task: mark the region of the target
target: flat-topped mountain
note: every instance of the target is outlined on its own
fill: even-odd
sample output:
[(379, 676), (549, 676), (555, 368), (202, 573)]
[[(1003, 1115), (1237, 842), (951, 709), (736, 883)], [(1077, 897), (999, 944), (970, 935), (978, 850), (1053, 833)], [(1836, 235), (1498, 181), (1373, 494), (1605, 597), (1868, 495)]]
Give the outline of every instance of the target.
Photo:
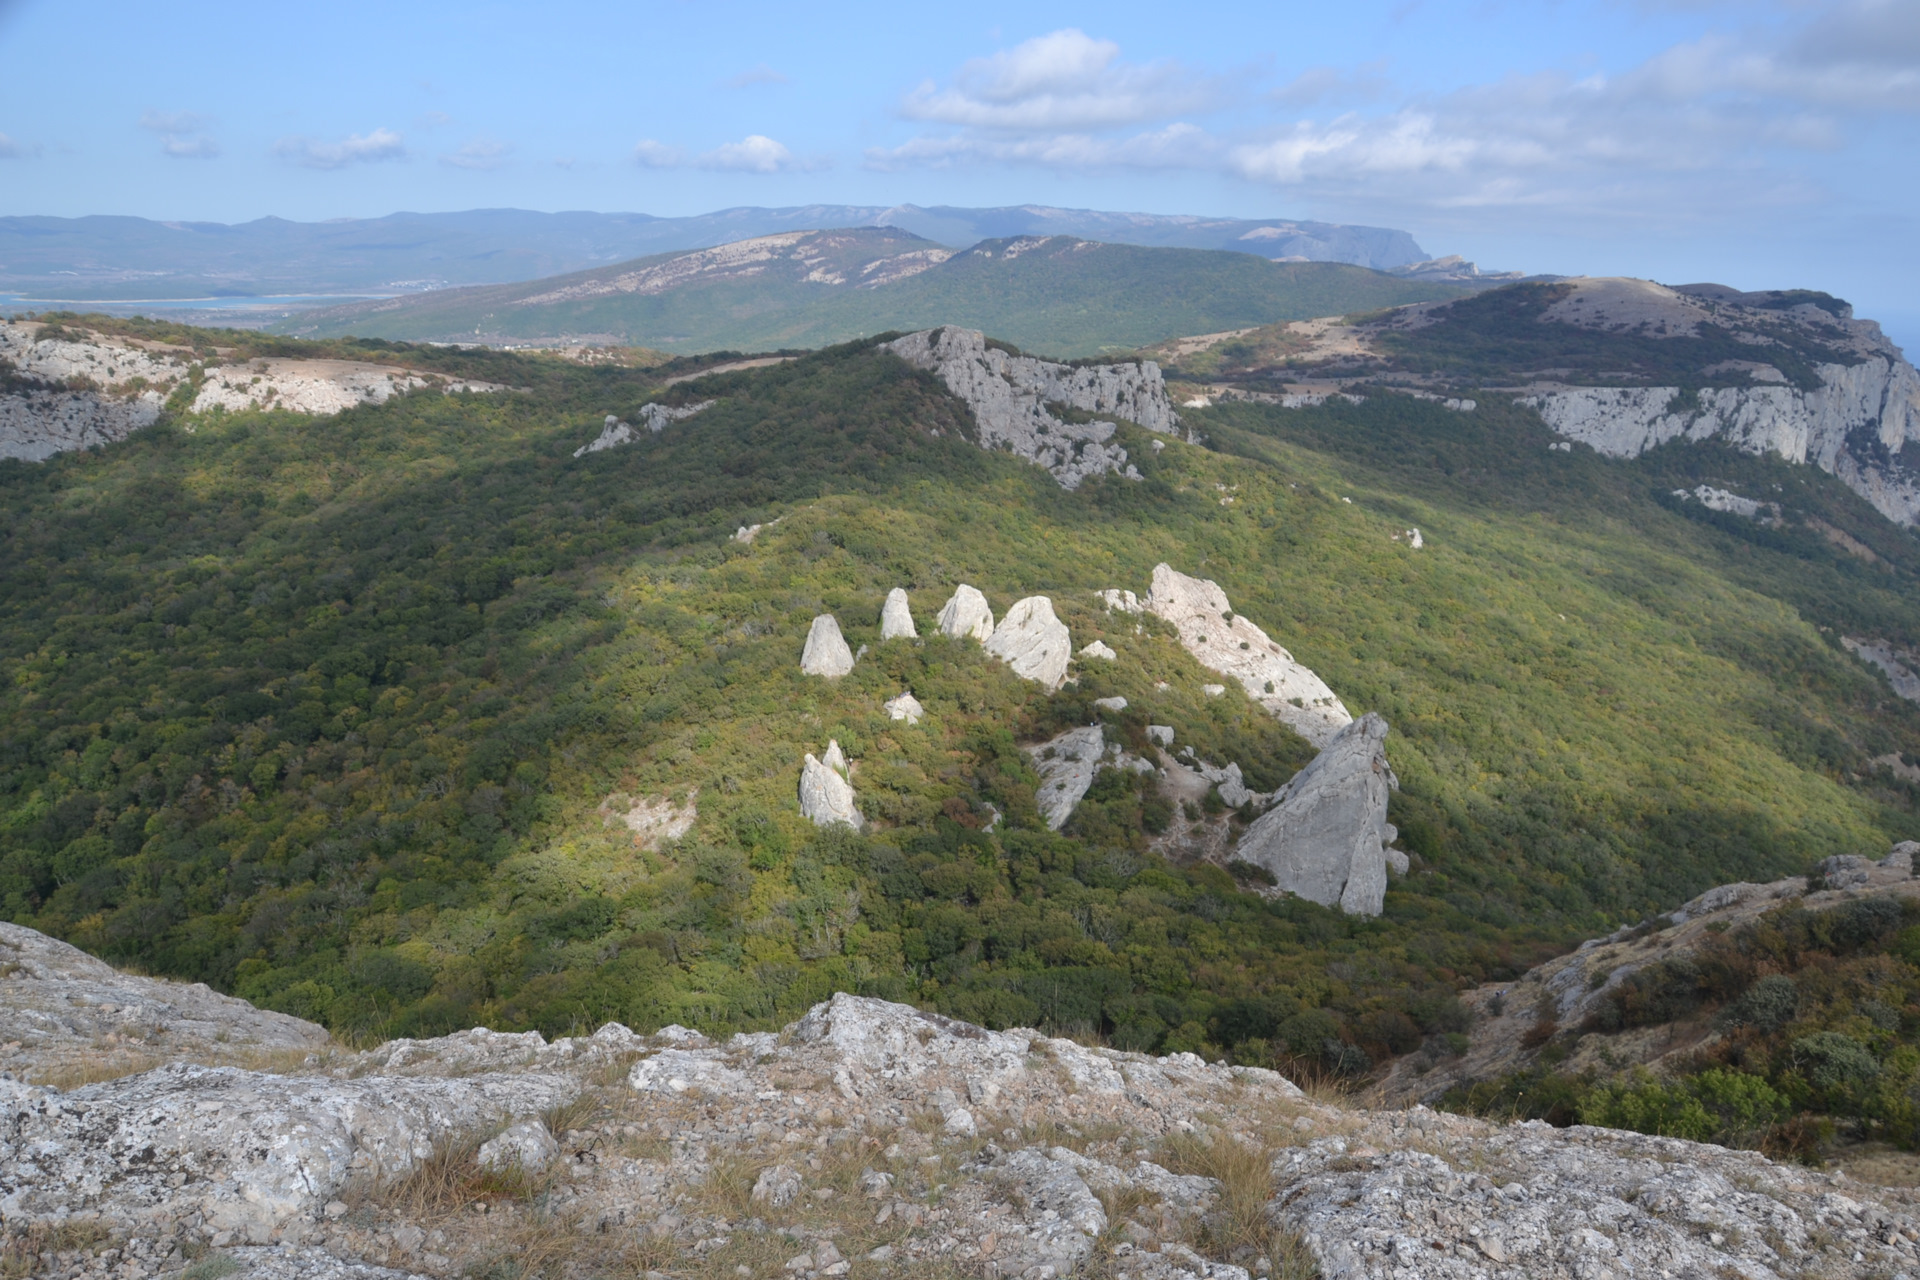
[(679, 352), (817, 347), (868, 334), (953, 323), (1058, 357), (1126, 350), (1178, 333), (1365, 309), (1456, 296), (1464, 286), (1405, 279), (1341, 262), (1276, 262), (1248, 253), (1101, 243), (1068, 235), (990, 239), (958, 251), (899, 229), (873, 227), (826, 231), (791, 231), (517, 285), (438, 291), (305, 313), (278, 326), (285, 333), (535, 345), (615, 341)]

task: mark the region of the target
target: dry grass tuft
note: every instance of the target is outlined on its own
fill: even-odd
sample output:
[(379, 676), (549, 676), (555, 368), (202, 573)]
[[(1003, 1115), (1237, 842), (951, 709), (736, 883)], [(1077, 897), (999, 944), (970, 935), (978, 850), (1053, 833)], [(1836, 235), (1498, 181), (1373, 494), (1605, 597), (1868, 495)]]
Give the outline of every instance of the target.
[(47, 1274), (52, 1268), (41, 1261), (44, 1255), (81, 1251), (92, 1253), (109, 1242), (112, 1234), (104, 1224), (91, 1220), (71, 1220), (56, 1224), (37, 1224), (0, 1236), (0, 1280), (24, 1280), (29, 1277)]
[(1272, 1263), (1274, 1280), (1314, 1280), (1320, 1272), (1300, 1236), (1275, 1224), (1268, 1210), (1273, 1194), (1272, 1161), (1281, 1144), (1262, 1138), (1242, 1139), (1219, 1133), (1207, 1138), (1197, 1134), (1175, 1134), (1161, 1148), (1159, 1162), (1173, 1172), (1217, 1179), (1221, 1189), (1213, 1210), (1190, 1223), (1188, 1244), (1204, 1254), (1250, 1266), (1252, 1259), (1263, 1255)]

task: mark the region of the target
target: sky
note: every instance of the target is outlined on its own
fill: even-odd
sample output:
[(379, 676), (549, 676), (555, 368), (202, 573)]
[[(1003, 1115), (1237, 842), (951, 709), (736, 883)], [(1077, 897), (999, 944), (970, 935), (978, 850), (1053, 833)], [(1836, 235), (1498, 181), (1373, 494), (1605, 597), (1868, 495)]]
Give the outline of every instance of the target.
[(1164, 213), (1307, 218), (1406, 228), (1431, 254), (1461, 253), (1489, 268), (1831, 290), (1914, 348), (1920, 338), (1920, 0), (1327, 0), (1205, 3), (833, 4), (551, 2), (539, 5), (330, 0), (325, 6), (109, 0), (0, 0), (0, 214), (112, 214), (232, 222), (269, 215), (305, 220), (486, 207), (690, 214), (734, 205), (1034, 203)]

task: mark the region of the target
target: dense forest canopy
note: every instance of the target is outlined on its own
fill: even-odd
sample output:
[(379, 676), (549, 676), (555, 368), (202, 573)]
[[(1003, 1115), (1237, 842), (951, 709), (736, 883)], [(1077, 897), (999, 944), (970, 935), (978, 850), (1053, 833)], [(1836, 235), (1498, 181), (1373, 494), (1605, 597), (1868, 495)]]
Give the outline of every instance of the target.
[[(774, 1025), (838, 988), (915, 1001), (989, 1024), (1042, 1024), (1148, 1050), (1192, 1049), (1343, 1073), (1467, 1030), (1456, 991), (1728, 880), (1768, 878), (1919, 833), (1915, 789), (1872, 761), (1920, 754), (1920, 718), (1836, 643), (1840, 633), (1920, 638), (1913, 593), (1920, 548), (1826, 475), (1708, 447), (1674, 446), (1632, 465), (1552, 452), (1538, 418), (1496, 395), (1468, 415), (1394, 394), (1300, 410), (1245, 404), (1185, 412), (1207, 447), (1122, 435), (1145, 479), (1107, 478), (1065, 493), (1039, 468), (971, 445), (969, 413), (931, 378), (863, 343), (661, 389), (666, 369), (388, 348), (520, 389), (499, 395), (411, 395), (322, 419), (270, 412), (170, 418), (110, 449), (0, 467), (0, 912), (123, 963), (205, 982), (358, 1036), (679, 1021), (712, 1030)], [(1222, 867), (1173, 865), (1151, 851), (1165, 805), (1137, 775), (1107, 771), (1062, 833), (1039, 821), (1026, 745), (1094, 718), (1093, 698), (1126, 696), (1108, 736), (1144, 751), (1147, 720), (1270, 788), (1313, 753), (1236, 690), (1208, 699), (1204, 673), (1154, 619), (1106, 613), (1096, 591), (1144, 588), (1158, 561), (1209, 579), (1360, 711), (1385, 715), (1401, 787), (1391, 813), (1415, 859), (1376, 921), (1253, 894)], [(922, 626), (963, 580), (994, 603), (1047, 593), (1080, 645), (1101, 638), (1120, 654), (1051, 698), (966, 642), (877, 642), (881, 598), (905, 585)], [(794, 804), (800, 759), (832, 738), (853, 758), (867, 830), (814, 829)], [(1771, 487), (1792, 519), (1775, 529), (1674, 501), (1668, 491), (1708, 479)], [(657, 398), (715, 405), (654, 437), (574, 459), (605, 419)], [(808, 621), (827, 610), (869, 654), (837, 684), (798, 672)], [(620, 819), (633, 805), (695, 806), (687, 836), (647, 849)], [(909, 687), (929, 711), (919, 726), (889, 721), (880, 703)], [(1820, 534), (1844, 529), (1869, 559)]]

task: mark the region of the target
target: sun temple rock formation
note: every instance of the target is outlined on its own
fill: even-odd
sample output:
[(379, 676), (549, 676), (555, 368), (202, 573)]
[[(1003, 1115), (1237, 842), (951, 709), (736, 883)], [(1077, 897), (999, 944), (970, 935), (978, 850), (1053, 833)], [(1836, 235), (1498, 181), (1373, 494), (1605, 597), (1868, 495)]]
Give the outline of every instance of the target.
[(1112, 471), (1138, 480), (1125, 449), (1113, 442), (1115, 421), (1067, 422), (1049, 408), (1054, 405), (1130, 421), (1151, 431), (1178, 434), (1179, 424), (1157, 365), (1151, 361), (1075, 367), (1007, 353), (988, 344), (982, 332), (949, 326), (906, 335), (887, 344), (888, 349), (919, 368), (932, 371), (973, 410), (981, 448), (1009, 451), (1049, 470), (1064, 488), (1073, 489), (1089, 477)]
[(1042, 595), (1017, 600), (984, 643), (985, 651), (1005, 660), (1018, 676), (1041, 683), (1049, 692), (1058, 690), (1064, 682), (1071, 653), (1071, 639), (1068, 629), (1054, 614), (1050, 600)]
[(799, 802), (803, 815), (819, 826), (842, 824), (858, 829), (865, 823), (856, 806), (854, 791), (847, 779), (848, 765), (837, 741), (830, 742), (824, 759), (817, 759), (810, 753), (805, 756), (799, 787)]
[(1382, 909), (1388, 864), (1386, 847), (1398, 834), (1386, 819), (1389, 792), (1398, 786), (1383, 749), (1389, 726), (1379, 715), (1369, 713), (1339, 732), (1312, 762), (1276, 793), (1276, 804), (1249, 827), (1237, 845), (1236, 857), (1266, 869), (1275, 875), (1278, 889), (1352, 914), (1378, 915)]
[(984, 644), (994, 632), (995, 623), (991, 610), (983, 594), (973, 587), (964, 583), (959, 585), (937, 616), (936, 625), (941, 634), (956, 638), (970, 636)]
[(1341, 701), (1312, 670), (1301, 664), (1250, 620), (1234, 613), (1224, 592), (1215, 582), (1189, 577), (1163, 563), (1155, 567), (1146, 610), (1175, 624), (1182, 644), (1202, 665), (1238, 681), (1249, 696), (1315, 745), (1323, 748), (1353, 719)]
[(881, 621), (881, 641), (885, 641), (897, 638), (917, 639), (917, 632), (912, 616), (907, 592), (901, 588), (894, 588), (889, 591), (883, 606)]
[(806, 674), (834, 678), (842, 677), (853, 669), (854, 656), (842, 635), (836, 619), (830, 613), (816, 616), (811, 624), (801, 660), (801, 670)]

